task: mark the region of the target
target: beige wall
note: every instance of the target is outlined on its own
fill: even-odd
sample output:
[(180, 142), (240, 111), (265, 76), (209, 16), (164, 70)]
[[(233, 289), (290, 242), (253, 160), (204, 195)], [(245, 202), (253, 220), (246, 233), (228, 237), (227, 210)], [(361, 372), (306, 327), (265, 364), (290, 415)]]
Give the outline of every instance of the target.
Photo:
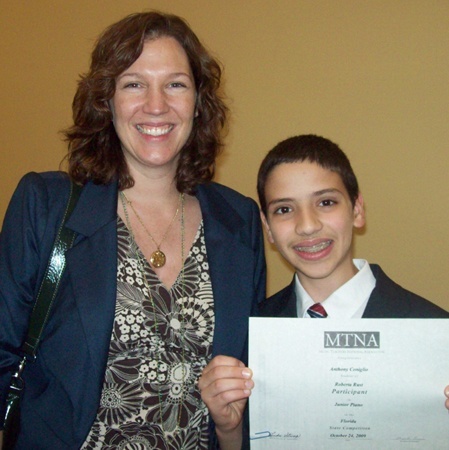
[[(276, 143), (289, 135), (312, 132), (331, 138), (341, 145), (352, 161), (367, 203), (368, 223), (364, 236), (356, 239), (356, 255), (378, 263), (399, 283), (449, 309), (449, 278), (447, 274), (449, 212), (447, 194), (449, 190), (449, 115), (449, 2), (445, 0), (222, 0), (121, 1), (115, 0), (0, 0), (1, 83), (0, 222), (16, 183), (24, 172), (56, 169), (66, 150), (57, 133), (70, 123), (70, 107), (78, 74), (87, 68), (89, 55), (95, 38), (104, 27), (131, 12), (156, 7), (185, 17), (200, 37), (219, 57), (225, 65), (225, 84), (233, 115), (225, 153), (220, 161), (217, 180), (255, 198), (255, 178), (261, 158)], [(269, 292), (273, 293), (291, 279), (291, 273), (272, 249), (268, 248)]]

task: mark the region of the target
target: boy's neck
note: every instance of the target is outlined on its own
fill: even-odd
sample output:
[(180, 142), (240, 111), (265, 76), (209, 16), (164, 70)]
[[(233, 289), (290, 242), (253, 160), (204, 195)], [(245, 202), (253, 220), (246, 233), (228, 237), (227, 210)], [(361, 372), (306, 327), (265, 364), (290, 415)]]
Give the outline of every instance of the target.
[(342, 286), (355, 276), (358, 272), (357, 268), (351, 260), (351, 265), (349, 270), (341, 277), (328, 277), (320, 279), (313, 279), (306, 277), (301, 273), (296, 273), (302, 286), (312, 299), (316, 303), (324, 301)]

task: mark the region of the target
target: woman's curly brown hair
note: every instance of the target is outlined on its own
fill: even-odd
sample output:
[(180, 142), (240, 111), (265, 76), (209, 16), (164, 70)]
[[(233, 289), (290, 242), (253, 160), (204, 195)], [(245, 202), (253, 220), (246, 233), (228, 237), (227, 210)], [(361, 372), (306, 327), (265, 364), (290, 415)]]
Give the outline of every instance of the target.
[(69, 174), (74, 181), (83, 184), (89, 181), (99, 184), (106, 184), (117, 178), (120, 190), (133, 186), (134, 182), (129, 172), (121, 146), (112, 121), (112, 115), (108, 102), (114, 96), (116, 78), (134, 63), (141, 54), (145, 42), (165, 36), (175, 38), (186, 52), (194, 78), (197, 95), (196, 106), (196, 115), (190, 137), (181, 151), (176, 174), (177, 190), (192, 194), (198, 184), (209, 181), (213, 178), (216, 158), (222, 146), (221, 134), (226, 121), (227, 108), (219, 93), (221, 70), (219, 63), (211, 56), (184, 20), (177, 16), (158, 12), (134, 13), (107, 28), (99, 38), (92, 53), (91, 63), (89, 72), (81, 77), (73, 102), (73, 126), (64, 131), (69, 150), (67, 157)]

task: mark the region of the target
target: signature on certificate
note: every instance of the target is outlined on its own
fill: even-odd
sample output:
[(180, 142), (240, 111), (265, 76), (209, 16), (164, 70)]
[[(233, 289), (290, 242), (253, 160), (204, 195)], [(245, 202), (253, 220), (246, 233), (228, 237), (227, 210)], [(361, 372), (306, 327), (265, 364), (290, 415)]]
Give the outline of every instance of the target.
[(392, 440), (396, 440), (405, 443), (418, 443), (425, 440), (426, 439), (415, 436), (408, 436), (404, 437), (398, 437)]
[(301, 433), (296, 433), (288, 432), (280, 433), (275, 431), (273, 432), (266, 430), (267, 431), (262, 431), (255, 433), (250, 436), (250, 440), (264, 439), (283, 440), (289, 440), (293, 441), (298, 440), (301, 438)]

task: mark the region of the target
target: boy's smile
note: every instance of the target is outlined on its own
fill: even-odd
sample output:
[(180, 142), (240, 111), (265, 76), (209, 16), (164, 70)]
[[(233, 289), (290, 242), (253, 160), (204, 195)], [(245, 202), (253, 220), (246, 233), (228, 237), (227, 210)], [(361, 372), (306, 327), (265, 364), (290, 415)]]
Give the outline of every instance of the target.
[[(307, 161), (301, 162), (283, 163), (275, 167), (268, 176), (265, 187), (265, 195), (267, 206), (267, 217), (262, 216), (270, 242), (275, 244), (282, 255), (295, 269), (302, 285), (316, 301), (323, 300), (353, 276), (357, 271), (352, 262), (351, 252), (353, 227), (362, 227), (365, 222), (362, 196), (359, 195), (353, 207), (347, 191), (339, 174)], [(319, 292), (319, 297), (326, 296), (318, 300), (312, 295)]]

